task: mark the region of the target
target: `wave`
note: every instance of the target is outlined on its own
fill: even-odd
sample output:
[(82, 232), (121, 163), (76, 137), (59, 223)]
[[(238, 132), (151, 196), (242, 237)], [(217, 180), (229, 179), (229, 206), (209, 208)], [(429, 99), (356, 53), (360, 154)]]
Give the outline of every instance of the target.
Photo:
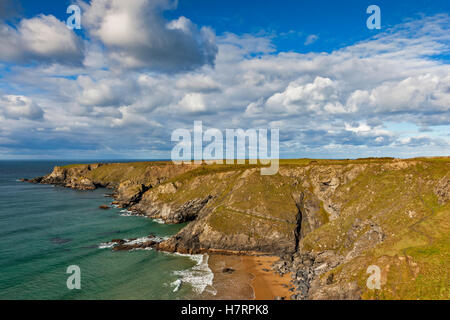
[(99, 249), (103, 249), (115, 247), (114, 246), (117, 244), (113, 242), (108, 242), (106, 243), (102, 243), (99, 245), (98, 246)]
[(182, 282), (181, 279), (178, 279), (174, 281), (170, 284), (173, 288), (174, 286), (173, 292), (177, 292), (181, 286)]
[(120, 210), (120, 216), (132, 216), (133, 214), (133, 212), (129, 210), (123, 209), (124, 210)]
[(208, 262), (209, 256), (205, 254), (192, 255), (175, 253), (175, 255), (185, 256), (193, 260), (196, 264), (195, 266), (186, 270), (176, 271), (172, 272), (179, 277), (179, 278), (170, 284), (175, 287), (174, 292), (178, 290), (183, 283), (187, 283), (191, 285), (194, 292), (198, 294), (202, 294), (206, 290), (214, 295), (217, 293), (213, 286), (214, 273), (212, 271), (209, 267)]
[(118, 212), (120, 212), (120, 216), (132, 216), (147, 217), (143, 214), (137, 213), (137, 212), (125, 209), (123, 209)]
[(144, 243), (150, 241), (161, 242), (166, 239), (162, 237), (153, 236), (155, 237), (149, 237), (145, 236), (147, 237), (136, 238), (138, 239), (130, 240), (124, 239), (125, 241), (124, 245), (131, 245)]

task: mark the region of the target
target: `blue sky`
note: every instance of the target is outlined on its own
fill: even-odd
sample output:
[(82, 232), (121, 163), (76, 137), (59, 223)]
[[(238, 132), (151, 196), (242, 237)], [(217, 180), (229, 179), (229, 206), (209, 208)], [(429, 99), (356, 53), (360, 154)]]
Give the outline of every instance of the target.
[[(336, 49), (368, 38), (379, 31), (365, 28), (366, 19), (369, 15), (365, 14), (366, 9), (369, 5), (376, 4), (382, 9), (382, 22), (383, 28), (388, 28), (409, 20), (441, 13), (450, 12), (450, 2), (445, 0), (382, 0), (378, 1), (366, 0), (349, 0), (341, 1), (319, 0), (293, 0), (277, 1), (269, 0), (263, 2), (256, 0), (180, 0), (176, 9), (164, 12), (164, 16), (169, 20), (184, 16), (188, 17), (198, 25), (212, 26), (218, 36), (225, 33), (246, 34), (264, 34), (273, 36), (277, 51), (286, 51), (307, 52), (311, 50), (329, 52)], [(19, 12), (22, 16), (30, 18), (42, 13), (55, 15), (59, 20), (65, 20), (68, 15), (64, 12), (69, 5), (76, 2), (69, 0), (43, 0), (39, 1), (22, 1)], [(304, 45), (307, 36), (313, 34), (319, 35), (322, 40), (315, 43), (310, 47)]]
[[(382, 8), (382, 23), (384, 28), (391, 27), (408, 19), (413, 19), (421, 16), (450, 11), (450, 2), (443, 0), (426, 0), (412, 1), (404, 0), (394, 1), (352, 0), (338, 1), (316, 0), (260, 1), (255, 0), (245, 1), (233, 0), (229, 1), (215, 0), (189, 0), (180, 2), (177, 10), (169, 12), (167, 16), (172, 18), (178, 15), (185, 15), (190, 17), (200, 25), (212, 25), (218, 34), (229, 32), (238, 34), (247, 33), (264, 33), (278, 35), (273, 41), (279, 51), (289, 51), (306, 52), (312, 50), (329, 52), (338, 48), (368, 38), (378, 31), (364, 28), (368, 15), (364, 14), (368, 6), (376, 4)], [(304, 38), (312, 34), (317, 34), (322, 40), (315, 43), (313, 47), (304, 48)]]
[[(237, 34), (265, 34), (274, 36), (274, 43), (278, 51), (286, 51), (307, 52), (311, 50), (331, 52), (335, 49), (366, 39), (379, 31), (364, 28), (368, 15), (364, 12), (369, 5), (375, 4), (382, 8), (382, 22), (383, 28), (388, 28), (409, 20), (445, 12), (450, 12), (450, 2), (443, 0), (399, 0), (395, 1), (387, 0), (374, 1), (370, 0), (349, 0), (341, 1), (319, 0), (301, 0), (269, 1), (262, 2), (255, 0), (180, 0), (176, 9), (164, 12), (164, 16), (168, 19), (174, 19), (180, 16), (186, 16), (199, 25), (211, 26), (218, 35), (230, 32)], [(61, 1), (43, 0), (41, 1), (22, 1), (19, 10), (21, 16), (30, 18), (42, 13), (51, 14), (61, 20), (65, 20), (68, 15), (64, 12), (69, 5), (76, 2), (69, 0)], [(311, 47), (304, 46), (305, 37), (312, 34), (318, 34), (322, 40), (317, 42)]]
[[(147, 158), (168, 158), (173, 144), (170, 140), (171, 132), (178, 128), (192, 129), (194, 120), (202, 120), (205, 127), (230, 128), (280, 128), (280, 152), (282, 157), (350, 158), (368, 156), (395, 156), (450, 155), (449, 133), (450, 79), (449, 56), (450, 2), (434, 0), (400, 1), (337, 1), (313, 0), (281, 1), (193, 0), (138, 0), (133, 2), (95, 0), (91, 1), (22, 1), (18, 6), (9, 1), (0, 7), (0, 159), (23, 158)], [(74, 3), (82, 8), (81, 30), (70, 31), (65, 25), (67, 6)], [(381, 7), (381, 30), (368, 30), (366, 8), (373, 3)]]

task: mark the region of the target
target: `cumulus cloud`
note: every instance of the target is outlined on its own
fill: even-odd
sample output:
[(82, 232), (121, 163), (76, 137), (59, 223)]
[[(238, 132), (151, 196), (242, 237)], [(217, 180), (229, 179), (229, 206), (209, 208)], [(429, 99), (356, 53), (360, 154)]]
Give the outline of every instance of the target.
[(40, 15), (30, 19), (22, 19), (16, 28), (4, 23), (0, 23), (0, 61), (23, 63), (37, 62), (70, 64), (74, 65), (81, 64), (83, 57), (83, 41), (72, 31), (68, 29), (64, 23), (60, 21), (52, 15)]
[[(93, 148), (109, 154), (122, 151), (167, 158), (171, 131), (177, 128), (192, 128), (193, 120), (202, 120), (205, 127), (230, 128), (280, 128), (281, 151), (284, 156), (337, 157), (433, 154), (449, 153), (450, 99), (450, 65), (436, 55), (448, 53), (449, 34), (444, 27), (450, 22), (448, 15), (439, 15), (400, 25), (380, 33), (374, 37), (328, 53), (316, 53), (277, 52), (269, 36), (223, 34), (216, 39), (218, 49), (213, 68), (209, 68), (209, 63), (184, 65), (164, 50), (164, 57), (155, 56), (159, 44), (152, 31), (136, 32), (141, 23), (155, 23), (167, 33), (190, 24), (184, 19), (166, 22), (161, 17), (161, 10), (168, 8), (169, 2), (139, 0), (122, 3), (93, 1), (87, 10), (99, 10), (104, 4), (106, 16), (92, 17), (89, 63), (83, 69), (37, 68), (15, 68), (14, 73), (5, 75), (5, 80), (17, 87), (31, 87), (42, 90), (43, 95), (28, 95), (45, 110), (45, 119), (35, 137), (45, 141), (58, 138), (58, 148), (66, 147), (71, 136), (83, 150)], [(18, 148), (23, 145), (30, 135), (20, 134), (30, 129), (30, 123), (8, 119), (2, 122), (3, 127), (2, 136)], [(119, 15), (123, 12), (128, 38), (118, 33), (116, 38), (106, 33), (105, 17)], [(125, 60), (114, 60), (126, 67), (133, 67), (126, 61), (139, 61), (143, 68), (120, 72), (115, 68), (100, 67), (103, 60), (113, 59), (122, 54)], [(147, 8), (149, 13), (159, 17), (157, 21), (145, 22), (136, 8)], [(171, 72), (173, 66), (186, 72)], [(410, 127), (406, 131), (398, 128), (406, 124)], [(150, 36), (154, 41), (150, 46), (146, 44)], [(192, 37), (182, 35), (191, 43)]]
[(90, 76), (80, 76), (76, 79), (78, 84), (81, 89), (80, 93), (77, 99), (80, 104), (84, 106), (97, 107), (101, 107), (129, 105), (133, 102), (137, 88), (133, 81), (125, 81), (114, 78), (108, 78), (95, 81)]
[(34, 120), (41, 120), (44, 113), (42, 109), (29, 98), (24, 96), (14, 95), (5, 95), (0, 98), (0, 114), (4, 116), (6, 119), (21, 120), (19, 119)]
[(206, 111), (206, 107), (204, 99), (202, 95), (197, 93), (189, 93), (184, 96), (181, 100), (179, 104), (181, 108), (181, 111), (193, 113), (201, 112)]
[(283, 92), (274, 94), (266, 102), (267, 110), (290, 114), (307, 113), (328, 113), (330, 114), (346, 112), (345, 108), (339, 101), (339, 97), (338, 84), (330, 79), (317, 76), (313, 82), (302, 85), (291, 82)]
[(190, 74), (180, 79), (176, 83), (176, 87), (179, 89), (186, 90), (194, 92), (212, 92), (220, 90), (220, 85), (214, 80), (209, 76), (199, 74), (197, 75), (190, 75)]
[(413, 77), (408, 77), (400, 82), (387, 82), (380, 85), (370, 91), (356, 91), (350, 98), (349, 104), (354, 105), (356, 108), (369, 107), (375, 108), (374, 112), (405, 112), (409, 111), (422, 112), (426, 113), (431, 111), (438, 112), (445, 112), (450, 110), (450, 76), (440, 76), (427, 73)]
[(177, 3), (170, 0), (136, 0), (132, 1), (112, 0), (94, 0), (89, 4), (82, 2), (80, 3), (83, 8), (83, 22), (92, 38), (101, 41), (109, 50), (108, 55), (111, 61), (125, 68), (146, 68), (152, 70), (168, 72), (176, 72), (196, 69), (204, 65), (213, 65), (217, 51), (217, 47), (215, 43), (215, 35), (212, 29), (205, 27), (198, 28), (192, 21), (185, 17), (181, 17), (171, 21), (166, 21), (162, 16), (162, 11), (173, 8)]

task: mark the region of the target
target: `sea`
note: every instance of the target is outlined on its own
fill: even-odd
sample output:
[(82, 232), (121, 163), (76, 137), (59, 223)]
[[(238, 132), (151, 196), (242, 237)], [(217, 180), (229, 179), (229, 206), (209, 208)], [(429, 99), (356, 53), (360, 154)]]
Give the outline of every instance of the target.
[[(131, 215), (125, 210), (117, 208), (106, 210), (98, 208), (104, 204), (110, 205), (113, 199), (107, 196), (113, 190), (99, 189), (92, 191), (79, 191), (58, 186), (26, 183), (18, 180), (22, 178), (32, 178), (50, 173), (54, 166), (81, 162), (49, 160), (41, 161), (22, 160), (18, 161), (2, 160), (0, 164), (0, 299), (122, 299), (195, 299), (205, 293), (214, 294), (212, 285), (214, 276), (208, 266), (208, 255), (184, 255), (164, 253), (150, 250), (115, 251), (107, 244), (113, 239), (138, 239), (153, 234), (161, 238), (169, 237), (177, 233), (184, 225), (169, 225), (144, 217)], [(74, 275), (79, 279), (79, 286), (74, 286)], [(106, 162), (93, 160), (80, 163)]]

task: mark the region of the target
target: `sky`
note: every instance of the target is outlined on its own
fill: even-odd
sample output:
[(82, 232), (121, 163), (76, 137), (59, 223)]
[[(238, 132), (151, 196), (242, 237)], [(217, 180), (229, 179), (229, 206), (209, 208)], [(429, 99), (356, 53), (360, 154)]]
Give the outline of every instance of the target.
[[(202, 121), (204, 128), (232, 129), (275, 128), (280, 130), (280, 154), (282, 158), (351, 158), (381, 156), (405, 157), (450, 155), (450, 2), (446, 0), (371, 1), (359, 0), (333, 1), (322, 0), (248, 1), (226, 0), (164, 0), (20, 1), (0, 0), (0, 159), (168, 159), (175, 143), (171, 141), (171, 133), (178, 128), (193, 129), (194, 121)], [(375, 4), (381, 9), (381, 29), (367, 29), (367, 7)], [(67, 7), (74, 4), (81, 9), (81, 29), (69, 29), (66, 24), (68, 18)]]

